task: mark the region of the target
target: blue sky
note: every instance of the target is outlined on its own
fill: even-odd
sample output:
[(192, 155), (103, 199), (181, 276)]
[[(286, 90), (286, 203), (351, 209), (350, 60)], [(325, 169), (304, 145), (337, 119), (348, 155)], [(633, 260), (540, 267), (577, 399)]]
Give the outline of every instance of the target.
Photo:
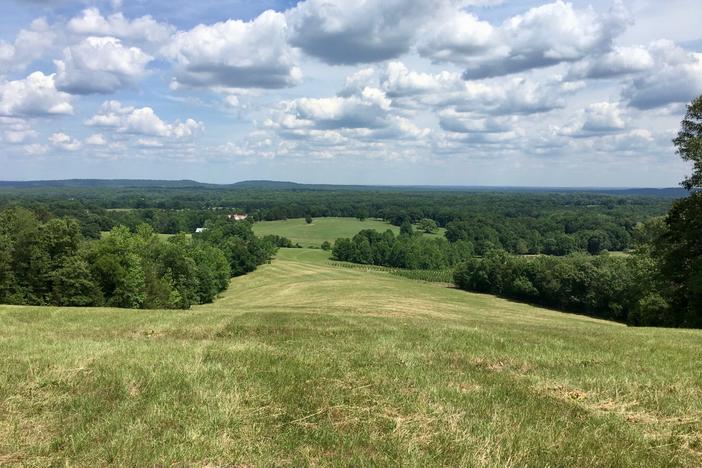
[(222, 184), (251, 178), (324, 183), (563, 186), (675, 186), (689, 169), (676, 157), (671, 143), (689, 101), (702, 93), (702, 4), (697, 0), (548, 1), (450, 0), (313, 0), (135, 1), (6, 0), (0, 24), (0, 179), (123, 178), (193, 179)]

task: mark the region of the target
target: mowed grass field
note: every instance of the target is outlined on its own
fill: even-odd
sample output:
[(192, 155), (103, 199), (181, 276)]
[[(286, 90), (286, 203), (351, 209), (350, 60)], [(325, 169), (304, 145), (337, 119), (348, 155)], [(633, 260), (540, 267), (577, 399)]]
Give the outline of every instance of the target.
[[(383, 232), (389, 229), (396, 234), (400, 233), (400, 228), (382, 220), (374, 219), (368, 219), (361, 221), (355, 218), (331, 217), (324, 218), (313, 218), (312, 224), (307, 224), (304, 218), (298, 218), (285, 220), (257, 222), (252, 226), (256, 236), (275, 235), (287, 237), (294, 243), (298, 243), (304, 247), (318, 247), (325, 241), (332, 243), (339, 238), (351, 238), (360, 231), (366, 229), (372, 229)], [(445, 229), (441, 228), (434, 234), (428, 235), (443, 237)]]
[(234, 281), (219, 301), (187, 311), (150, 311), (0, 306), (0, 465), (145, 466), (162, 465), (321, 466), (699, 466), (702, 461), (702, 331), (636, 328), (547, 310), (382, 273), (334, 267), (321, 250), (284, 248), (272, 263)]

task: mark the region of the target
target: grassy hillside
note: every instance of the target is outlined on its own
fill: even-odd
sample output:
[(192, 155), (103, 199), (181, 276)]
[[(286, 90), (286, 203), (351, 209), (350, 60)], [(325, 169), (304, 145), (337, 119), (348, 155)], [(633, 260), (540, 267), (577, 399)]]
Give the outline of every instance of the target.
[(75, 309), (0, 306), (0, 464), (143, 465), (164, 464), (319, 465), (586, 466), (698, 466), (702, 461), (702, 378), (699, 365), (702, 343), (701, 331), (631, 328), (574, 315), (564, 314), (386, 274), (332, 266), (320, 250), (292, 249), (280, 251), (279, 258), (250, 275), (235, 279), (224, 297), (216, 303), (184, 311), (135, 311), (112, 309)]
[[(346, 237), (352, 237), (360, 231), (366, 229), (374, 229), (381, 232), (391, 229), (395, 234), (399, 234), (400, 228), (378, 219), (367, 219), (363, 221), (353, 218), (325, 217), (327, 218), (314, 218), (312, 224), (307, 224), (303, 218), (274, 221), (267, 221), (255, 223), (253, 229), (257, 236), (261, 236), (273, 234), (287, 237), (294, 243), (298, 243), (304, 247), (319, 247), (325, 240), (333, 243), (337, 238)], [(444, 230), (440, 229), (434, 236), (443, 236)]]

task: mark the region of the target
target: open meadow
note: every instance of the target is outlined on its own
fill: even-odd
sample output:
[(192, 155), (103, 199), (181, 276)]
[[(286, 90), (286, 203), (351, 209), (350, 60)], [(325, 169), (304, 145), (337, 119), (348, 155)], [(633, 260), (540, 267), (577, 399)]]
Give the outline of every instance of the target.
[(702, 461), (702, 374), (698, 363), (702, 348), (702, 331), (638, 328), (543, 309), (384, 273), (334, 266), (322, 250), (282, 249), (275, 260), (251, 274), (233, 279), (230, 288), (214, 303), (183, 311), (154, 311), (96, 308), (0, 306), (0, 464), (38, 466), (66, 464), (84, 466), (112, 464), (138, 466), (161, 464), (263, 466), (295, 465), (610, 466), (698, 466)]
[[(312, 223), (307, 224), (304, 218), (298, 218), (283, 220), (258, 222), (253, 225), (253, 229), (256, 235), (260, 236), (271, 235), (277, 235), (286, 237), (294, 243), (298, 243), (304, 247), (318, 247), (325, 241), (332, 243), (339, 238), (351, 238), (360, 231), (366, 229), (372, 229), (383, 232), (389, 229), (393, 231), (395, 235), (399, 234), (400, 228), (382, 220), (376, 219), (366, 219), (362, 221), (355, 218), (333, 217), (314, 218)], [(435, 234), (428, 235), (444, 237), (444, 228), (439, 228)]]
[(5, 0), (0, 31), (0, 467), (289, 467), (702, 468), (702, 26), (702, 0), (656, 1), (222, 0)]

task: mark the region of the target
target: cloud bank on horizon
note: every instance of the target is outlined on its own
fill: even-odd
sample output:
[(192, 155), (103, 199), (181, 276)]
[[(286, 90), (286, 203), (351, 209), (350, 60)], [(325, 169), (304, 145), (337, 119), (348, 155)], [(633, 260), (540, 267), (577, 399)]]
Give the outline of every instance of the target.
[(173, 0), (166, 2), (9, 0), (0, 31), (0, 179), (47, 179), (85, 177), (186, 178), (225, 183), (248, 178), (289, 179), (305, 182), (587, 186), (667, 186), (676, 184), (688, 168), (674, 156), (671, 142), (688, 101), (702, 93), (702, 33), (697, 24), (702, 8), (698, 0), (501, 1), (497, 0), (346, 0), (261, 1), (256, 6), (235, 0), (192, 2)]

